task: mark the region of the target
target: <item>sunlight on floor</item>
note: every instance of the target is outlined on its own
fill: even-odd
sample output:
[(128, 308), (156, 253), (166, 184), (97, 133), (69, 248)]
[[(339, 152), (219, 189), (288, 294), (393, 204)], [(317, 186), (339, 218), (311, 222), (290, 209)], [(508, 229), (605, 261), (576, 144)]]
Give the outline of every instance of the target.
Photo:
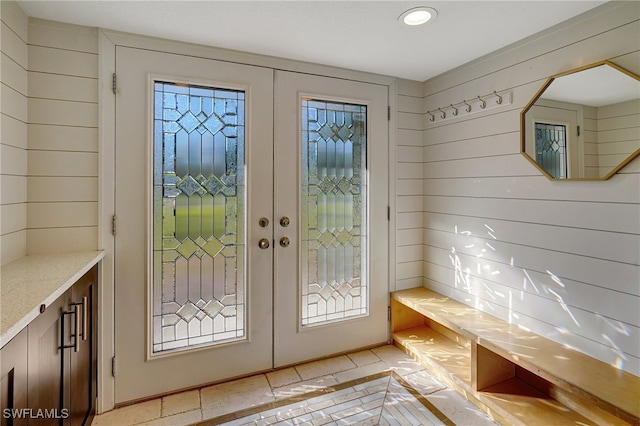
[[(92, 426), (117, 425), (168, 425), (173, 426), (188, 425), (212, 419), (230, 421), (225, 415), (243, 410), (241, 414), (260, 415), (255, 409), (266, 404), (281, 410), (294, 397), (311, 392), (330, 395), (327, 388), (340, 389), (343, 400), (359, 402), (350, 402), (352, 411), (344, 411), (334, 402), (323, 402), (335, 408), (317, 414), (316, 422), (302, 420), (299, 424), (352, 424), (365, 425), (386, 424), (383, 419), (379, 422), (358, 417), (349, 418), (346, 414), (355, 415), (358, 410), (353, 408), (365, 399), (371, 409), (376, 405), (374, 395), (371, 400), (354, 396), (350, 389), (356, 394), (364, 389), (350, 386), (354, 379), (362, 387), (364, 378), (386, 372), (393, 372), (398, 378), (393, 391), (403, 392), (400, 382), (405, 382), (415, 393), (417, 398), (424, 397), (421, 407), (433, 405), (435, 412), (440, 412), (457, 425), (496, 425), (486, 415), (468, 401), (427, 373), (420, 365), (394, 346), (383, 346), (373, 349), (304, 364), (271, 372), (169, 396), (117, 409), (95, 417)], [(254, 416), (251, 420), (240, 424), (294, 424), (292, 419), (273, 420)], [(391, 418), (400, 411), (393, 412), (397, 405), (387, 405), (388, 409), (386, 415)], [(388, 374), (382, 374), (388, 385), (392, 386)], [(436, 419), (430, 424), (445, 424)], [(414, 404), (412, 410), (416, 413), (420, 412)], [(238, 415), (232, 415), (231, 419), (237, 419)], [(322, 397), (314, 393), (313, 397)]]

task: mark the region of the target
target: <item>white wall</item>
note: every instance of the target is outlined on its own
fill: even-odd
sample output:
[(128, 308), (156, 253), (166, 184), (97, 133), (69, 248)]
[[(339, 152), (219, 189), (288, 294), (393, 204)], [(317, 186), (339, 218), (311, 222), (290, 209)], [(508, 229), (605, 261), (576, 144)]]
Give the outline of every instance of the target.
[(27, 254), (97, 250), (98, 189), (98, 29), (56, 23), (30, 18), (29, 23), (29, 43), (28, 162)]
[(28, 90), (27, 79), (28, 59), (27, 46), (28, 18), (14, 2), (0, 1), (1, 34), (0, 48), (1, 52), (0, 65), (0, 98), (1, 102), (0, 113), (1, 126), (0, 144), (0, 266), (26, 255), (27, 228), (27, 102)]
[[(550, 75), (606, 59), (640, 75), (640, 2), (621, 3), (613, 2), (545, 32), (425, 82), (423, 116), (424, 172), (423, 236), (424, 240), (423, 285), (554, 340), (565, 343), (639, 376), (640, 369), (640, 158), (636, 159), (609, 180), (602, 182), (555, 182), (547, 180), (520, 153), (519, 113)], [(425, 111), (494, 92), (512, 92), (512, 103), (444, 121), (429, 122)]]
[(397, 87), (396, 115), (397, 119), (396, 138), (396, 159), (395, 236), (396, 242), (395, 289), (399, 290), (422, 285), (423, 265), (423, 199), (424, 185), (423, 181), (424, 169), (423, 163), (422, 118), (424, 100), (421, 95), (422, 87), (420, 83), (406, 80), (398, 80)]
[(28, 18), (14, 1), (0, 1), (2, 25), (1, 55), (2, 81), (1, 130), (0, 153), (1, 157), (0, 232), (1, 264), (5, 264), (26, 255), (59, 252), (67, 252), (97, 249), (98, 185), (98, 29), (68, 25)]
[(625, 160), (632, 153), (638, 148), (640, 137), (640, 100), (635, 100), (618, 104), (597, 108), (598, 156), (598, 164), (601, 176), (605, 174), (618, 164)]

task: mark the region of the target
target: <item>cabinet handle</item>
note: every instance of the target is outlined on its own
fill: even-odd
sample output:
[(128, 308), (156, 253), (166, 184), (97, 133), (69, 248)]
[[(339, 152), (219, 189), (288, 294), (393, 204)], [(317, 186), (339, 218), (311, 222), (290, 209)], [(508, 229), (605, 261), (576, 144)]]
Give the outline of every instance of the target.
[(87, 340), (88, 332), (87, 334), (88, 312), (88, 297), (84, 296), (82, 300), (82, 319), (83, 317), (82, 324), (82, 340), (85, 341)]
[(74, 343), (73, 348), (74, 346), (74, 352), (78, 352), (79, 350), (79, 335), (81, 324), (80, 312), (80, 308), (79, 304), (74, 304), (75, 320), (75, 334)]
[(65, 314), (66, 315), (74, 315), (75, 319), (75, 332), (73, 336), (74, 337), (73, 344), (61, 346), (64, 348), (73, 348), (74, 352), (78, 352), (80, 347), (79, 348), (80, 337), (79, 335), (81, 326), (80, 309), (80, 303), (73, 303), (73, 311), (67, 311), (63, 312), (63, 318)]

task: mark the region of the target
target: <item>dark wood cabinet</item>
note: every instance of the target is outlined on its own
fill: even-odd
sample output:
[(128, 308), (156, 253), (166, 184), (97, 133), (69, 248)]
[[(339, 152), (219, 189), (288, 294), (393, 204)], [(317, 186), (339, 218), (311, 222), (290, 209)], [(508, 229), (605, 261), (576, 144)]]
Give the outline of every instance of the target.
[(63, 384), (62, 365), (62, 327), (67, 301), (66, 293), (51, 304), (35, 319), (28, 325), (28, 372), (27, 376), (28, 392), (29, 423), (31, 425), (50, 425), (59, 424), (65, 414), (62, 410), (62, 396), (61, 392)]
[(19, 410), (20, 415), (2, 415), (2, 426), (27, 425), (50, 425), (73, 426), (89, 425), (95, 413), (95, 404), (97, 393), (96, 289), (97, 285), (97, 268), (93, 267), (68, 290), (51, 304), (21, 332), (2, 348), (0, 355), (2, 362), (2, 414), (6, 414), (5, 409)]
[(26, 418), (20, 418), (14, 414), (22, 410), (27, 408), (27, 343), (28, 332), (25, 328), (8, 343), (4, 346), (0, 352), (0, 389), (1, 401), (0, 426), (20, 426), (28, 424)]
[[(63, 383), (63, 406), (69, 409), (69, 421), (64, 423), (73, 426), (89, 424), (95, 412), (95, 402), (97, 389), (96, 370), (97, 365), (96, 352), (96, 327), (95, 314), (96, 275), (94, 269), (86, 274), (72, 287), (68, 307), (68, 312), (73, 312), (71, 318), (78, 321), (68, 328), (72, 343), (63, 353), (63, 375), (65, 379)], [(66, 320), (64, 324), (69, 324)]]

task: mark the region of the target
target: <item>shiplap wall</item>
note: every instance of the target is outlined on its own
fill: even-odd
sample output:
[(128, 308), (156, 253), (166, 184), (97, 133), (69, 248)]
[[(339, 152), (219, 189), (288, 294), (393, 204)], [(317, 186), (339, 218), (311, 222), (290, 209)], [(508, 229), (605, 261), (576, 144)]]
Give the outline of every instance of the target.
[(28, 79), (29, 89), (28, 112), (28, 169), (27, 248), (28, 254), (97, 250), (98, 189), (98, 29), (63, 24), (31, 18), (29, 22), (28, 41), (29, 66)]
[(600, 176), (608, 173), (611, 169), (619, 164), (638, 148), (640, 137), (640, 99), (619, 104), (601, 107), (596, 109), (598, 152), (598, 164), (600, 171)]
[(27, 225), (27, 106), (28, 86), (27, 82), (28, 56), (27, 50), (28, 18), (14, 2), (0, 1), (1, 32), (0, 47), (1, 52), (0, 65), (1, 132), (0, 143), (0, 264), (5, 264), (26, 255)]
[[(640, 371), (640, 159), (636, 159), (609, 180), (602, 182), (555, 182), (547, 180), (520, 153), (519, 113), (550, 75), (606, 59), (636, 73), (640, 73), (640, 2), (612, 2), (538, 35), (487, 56), (426, 82), (423, 87), (424, 197), (423, 211), (424, 237), (423, 285), (549, 338), (566, 344), (637, 375)], [(429, 122), (425, 111), (495, 91), (512, 91), (512, 104), (437, 123)]]
[(395, 289), (399, 290), (422, 285), (423, 245), (422, 237), (423, 223), (423, 194), (424, 190), (423, 179), (423, 163), (422, 118), (423, 110), (422, 86), (419, 82), (404, 80), (397, 80), (397, 95), (396, 158), (396, 213), (395, 217), (396, 249), (396, 274)]
[(583, 137), (585, 177), (590, 178), (598, 178), (600, 175), (599, 160), (598, 139), (597, 108), (593, 107), (585, 107), (583, 110), (583, 114), (584, 122), (582, 123), (583, 127)]

